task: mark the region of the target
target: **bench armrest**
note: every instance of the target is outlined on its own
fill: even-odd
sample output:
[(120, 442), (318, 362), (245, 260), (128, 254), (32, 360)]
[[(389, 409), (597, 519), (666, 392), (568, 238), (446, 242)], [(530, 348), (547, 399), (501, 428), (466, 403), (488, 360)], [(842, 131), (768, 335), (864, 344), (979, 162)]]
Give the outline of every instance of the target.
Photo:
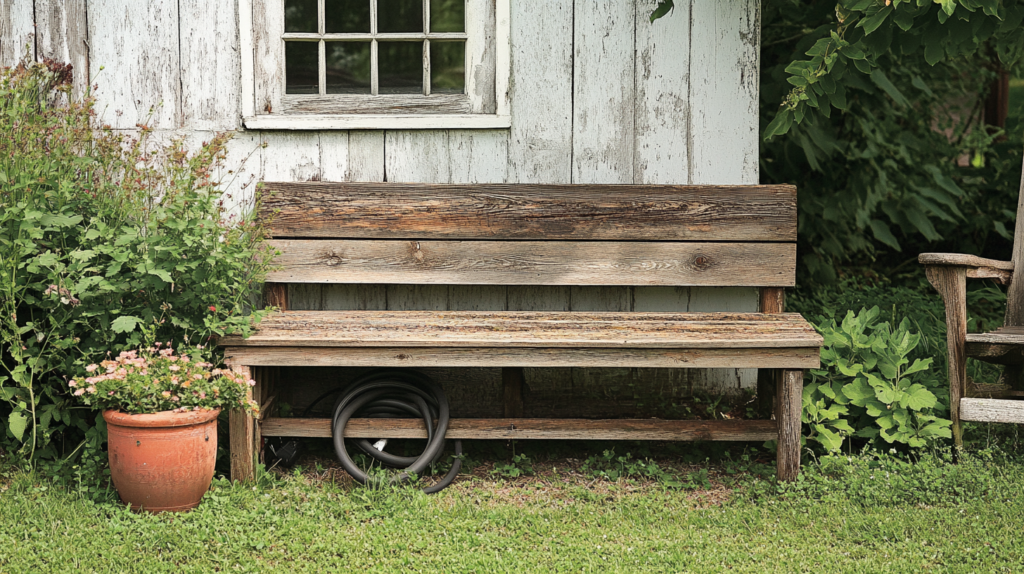
[(967, 278), (984, 278), (991, 279), (1003, 285), (1007, 285), (1011, 282), (1014, 266), (1012, 261), (1001, 261), (963, 254), (931, 253), (924, 253), (919, 255), (919, 263), (926, 267), (952, 267), (965, 269)]

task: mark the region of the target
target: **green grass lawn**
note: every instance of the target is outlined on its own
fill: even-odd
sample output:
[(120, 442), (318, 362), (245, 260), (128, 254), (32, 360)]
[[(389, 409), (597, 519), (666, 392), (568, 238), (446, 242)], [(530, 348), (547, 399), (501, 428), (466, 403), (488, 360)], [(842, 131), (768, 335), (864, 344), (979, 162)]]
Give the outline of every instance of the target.
[(21, 470), (9, 472), (0, 482), (0, 572), (741, 572), (1023, 572), (1024, 564), (1024, 460), (977, 455), (958, 465), (933, 455), (913, 464), (895, 457), (832, 457), (807, 465), (802, 480), (786, 490), (741, 468), (719, 465), (698, 485), (677, 489), (643, 478), (613, 480), (555, 465), (535, 465), (536, 475), (509, 480), (478, 471), (438, 495), (428, 496), (409, 489), (368, 490), (312, 472), (276, 477), (266, 474), (259, 486), (233, 486), (220, 479), (197, 511), (176, 515), (134, 514), (112, 503), (94, 503)]

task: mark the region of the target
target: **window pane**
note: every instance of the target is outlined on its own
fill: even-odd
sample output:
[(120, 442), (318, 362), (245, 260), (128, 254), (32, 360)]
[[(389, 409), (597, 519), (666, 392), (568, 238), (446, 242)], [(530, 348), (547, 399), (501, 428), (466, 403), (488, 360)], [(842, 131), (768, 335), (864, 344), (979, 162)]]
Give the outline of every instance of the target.
[(327, 42), (325, 46), (326, 62), (326, 94), (370, 94), (370, 42)]
[(314, 33), (318, 32), (318, 9), (317, 0), (285, 0), (285, 32), (309, 32)]
[(465, 0), (431, 0), (430, 13), (430, 32), (463, 32), (465, 27)]
[(379, 93), (422, 93), (423, 63), (422, 65), (423, 42), (378, 42), (378, 67)]
[(378, 0), (377, 9), (378, 33), (405, 32), (423, 32), (423, 0)]
[(319, 94), (318, 82), (319, 76), (318, 70), (319, 50), (317, 42), (286, 42), (286, 94)]
[(370, 0), (326, 0), (325, 7), (325, 33), (370, 33)]
[(465, 84), (465, 42), (449, 42), (431, 41), (430, 46), (431, 72), (431, 93), (463, 93)]

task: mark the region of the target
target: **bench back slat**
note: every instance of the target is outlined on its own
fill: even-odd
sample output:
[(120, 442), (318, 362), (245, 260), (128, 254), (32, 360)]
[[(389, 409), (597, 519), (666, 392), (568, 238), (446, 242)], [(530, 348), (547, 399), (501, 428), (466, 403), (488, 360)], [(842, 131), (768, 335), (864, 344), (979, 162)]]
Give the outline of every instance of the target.
[(262, 205), (262, 216), (273, 216), (270, 231), (274, 238), (429, 239), (661, 241), (703, 241), (795, 242), (797, 233), (796, 188), (788, 185), (746, 186), (470, 184), (462, 185), (306, 182), (302, 183), (264, 183), (265, 189), (273, 193)]
[(282, 253), (275, 260), (278, 270), (271, 272), (267, 281), (283, 283), (359, 283), (497, 285), (620, 285), (785, 287), (795, 285), (796, 248), (794, 243), (614, 242), (600, 241), (429, 241), (379, 240), (275, 240), (270, 243)]

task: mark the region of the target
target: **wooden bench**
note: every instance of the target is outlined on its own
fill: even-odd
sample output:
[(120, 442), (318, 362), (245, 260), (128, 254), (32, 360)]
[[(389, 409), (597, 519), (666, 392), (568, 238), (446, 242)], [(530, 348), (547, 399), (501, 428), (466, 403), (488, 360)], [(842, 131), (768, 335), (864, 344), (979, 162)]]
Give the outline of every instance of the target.
[[(250, 338), (226, 337), (221, 342), (228, 365), (255, 377), (254, 399), (271, 407), (283, 366), (403, 367), (502, 367), (505, 419), (452, 419), (447, 436), (466, 439), (778, 440), (778, 477), (792, 480), (799, 472), (802, 369), (818, 367), (821, 338), (800, 315), (783, 313), (784, 288), (795, 284), (796, 190), (790, 186), (538, 185), (448, 185), (310, 182), (265, 184), (272, 196), (263, 205), (265, 215), (272, 213), (272, 243), (280, 252), (266, 287), (266, 303), (281, 307)], [(774, 420), (603, 420), (522, 418), (523, 367), (758, 368), (758, 396), (774, 397)], [(446, 311), (289, 311), (286, 285), (291, 283), (612, 286), (759, 286), (760, 313)], [(256, 421), (234, 412), (231, 419), (232, 478), (251, 478), (261, 436), (330, 437), (330, 419), (272, 417), (270, 408)], [(423, 422), (410, 419), (352, 419), (345, 436), (375, 438), (425, 438)]]

